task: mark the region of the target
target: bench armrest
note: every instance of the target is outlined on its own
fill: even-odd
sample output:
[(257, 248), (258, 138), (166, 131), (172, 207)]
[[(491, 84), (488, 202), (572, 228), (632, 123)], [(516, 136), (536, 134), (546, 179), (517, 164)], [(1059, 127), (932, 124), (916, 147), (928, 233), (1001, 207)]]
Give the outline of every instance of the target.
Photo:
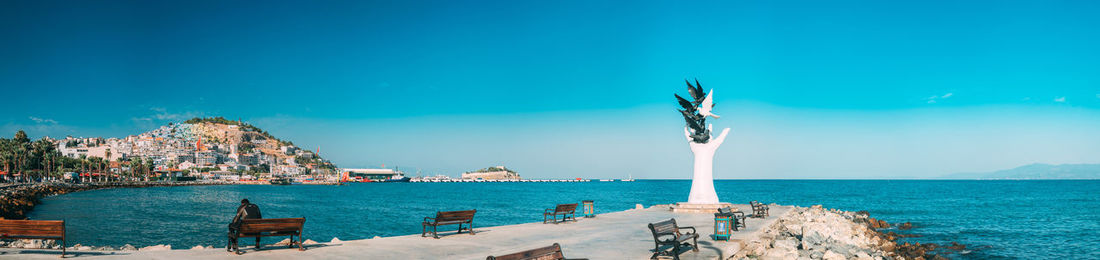
[(545, 209), (544, 212), (544, 214), (554, 213), (555, 211), (555, 209)]
[(693, 227), (678, 227), (678, 229), (691, 229), (692, 231), (692, 233), (697, 233), (696, 229)]
[(425, 217), (423, 221), (423, 222), (428, 223), (434, 222), (434, 218), (430, 217)]

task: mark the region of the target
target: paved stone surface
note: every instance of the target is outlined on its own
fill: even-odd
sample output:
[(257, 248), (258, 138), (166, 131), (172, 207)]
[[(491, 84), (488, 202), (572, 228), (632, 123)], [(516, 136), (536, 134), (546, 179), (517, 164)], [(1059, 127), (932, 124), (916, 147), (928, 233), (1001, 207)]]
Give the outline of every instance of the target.
[[(771, 216), (763, 219), (751, 218), (747, 221), (747, 229), (735, 232), (730, 241), (715, 241), (710, 236), (713, 232), (713, 213), (674, 213), (666, 206), (656, 206), (644, 209), (636, 209), (599, 215), (595, 218), (579, 218), (578, 222), (555, 224), (533, 223), (492, 227), (477, 227), (477, 235), (445, 233), (441, 239), (425, 238), (414, 235), (325, 243), (309, 246), (307, 252), (283, 247), (269, 247), (256, 252), (246, 246), (247, 253), (240, 256), (225, 252), (224, 248), (195, 250), (97, 252), (93, 251), (68, 251), (79, 259), (112, 259), (116, 258), (139, 259), (379, 259), (484, 259), (489, 255), (500, 255), (559, 243), (567, 257), (596, 259), (649, 259), (655, 244), (646, 224), (676, 217), (678, 223), (684, 226), (694, 226), (700, 233), (699, 252), (686, 251), (680, 255), (681, 259), (726, 259), (742, 247), (742, 242), (754, 239), (761, 234), (761, 229), (775, 222), (778, 216), (785, 214), (792, 207), (772, 205)], [(41, 259), (57, 259), (60, 250), (0, 249), (0, 258)], [(740, 209), (752, 208), (743, 204), (733, 204)]]

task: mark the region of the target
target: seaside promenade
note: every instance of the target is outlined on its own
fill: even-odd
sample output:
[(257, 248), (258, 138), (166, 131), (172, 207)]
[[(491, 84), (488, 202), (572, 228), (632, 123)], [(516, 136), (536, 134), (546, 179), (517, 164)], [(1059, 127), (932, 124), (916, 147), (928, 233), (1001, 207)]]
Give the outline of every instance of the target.
[[(683, 226), (694, 226), (700, 234), (698, 252), (685, 252), (680, 255), (680, 259), (727, 259), (745, 246), (743, 242), (756, 240), (763, 235), (761, 231), (793, 208), (789, 206), (772, 206), (769, 218), (748, 218), (747, 229), (735, 231), (730, 241), (716, 241), (710, 237), (714, 228), (713, 213), (673, 213), (664, 204), (653, 207), (601, 214), (594, 218), (581, 218), (576, 222), (553, 224), (532, 223), (489, 227), (475, 227), (476, 235), (456, 234), (452, 231), (441, 234), (441, 239), (422, 237), (418, 234), (392, 237), (308, 244), (306, 252), (279, 246), (269, 246), (257, 251), (253, 250), (249, 239), (242, 239), (241, 245), (247, 252), (241, 256), (226, 252), (224, 248), (189, 250), (131, 251), (68, 251), (72, 258), (105, 259), (484, 259), (490, 255), (501, 255), (560, 243), (565, 256), (572, 258), (609, 259), (650, 259), (654, 245), (653, 238), (646, 224), (674, 218)], [(57, 259), (56, 250), (10, 249), (0, 249), (0, 258), (15, 257), (22, 259)], [(734, 206), (744, 211), (751, 212), (749, 205), (742, 204)], [(304, 233), (311, 232), (307, 223)]]

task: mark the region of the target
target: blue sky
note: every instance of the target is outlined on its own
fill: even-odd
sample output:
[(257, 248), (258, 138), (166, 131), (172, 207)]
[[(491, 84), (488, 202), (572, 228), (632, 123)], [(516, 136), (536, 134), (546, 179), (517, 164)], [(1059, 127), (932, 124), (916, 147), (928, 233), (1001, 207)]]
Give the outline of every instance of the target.
[(309, 149), (322, 148), (322, 155), (345, 167), (394, 166), (448, 175), (502, 163), (529, 177), (591, 177), (690, 178), (691, 160), (672, 93), (686, 93), (682, 80), (696, 78), (715, 91), (717, 126), (734, 128), (730, 137), (716, 155), (716, 178), (896, 178), (927, 177), (956, 172), (997, 170), (1032, 163), (1100, 163), (1100, 54), (1100, 3), (1089, 1), (799, 1), (776, 3), (755, 1), (679, 2), (542, 2), (199, 1), (5, 1), (0, 7), (0, 85), (6, 98), (0, 104), (0, 134), (25, 128), (31, 136), (125, 136), (198, 115), (241, 118)]

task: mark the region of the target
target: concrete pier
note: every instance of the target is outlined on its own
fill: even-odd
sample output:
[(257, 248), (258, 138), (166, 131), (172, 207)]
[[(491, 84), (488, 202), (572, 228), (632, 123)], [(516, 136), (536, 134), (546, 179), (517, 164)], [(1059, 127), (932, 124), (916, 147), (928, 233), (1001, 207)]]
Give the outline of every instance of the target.
[[(559, 243), (567, 257), (597, 259), (649, 259), (653, 252), (655, 242), (646, 224), (674, 218), (683, 226), (694, 226), (700, 235), (698, 252), (687, 251), (680, 255), (680, 259), (726, 259), (733, 255), (744, 246), (744, 242), (753, 240), (762, 234), (761, 230), (775, 222), (777, 218), (790, 210), (789, 206), (771, 206), (769, 218), (748, 218), (747, 229), (735, 231), (730, 241), (717, 241), (711, 238), (714, 227), (713, 214), (673, 212), (668, 205), (598, 215), (596, 218), (581, 218), (576, 222), (553, 224), (534, 223), (489, 227), (475, 227), (476, 235), (456, 234), (452, 231), (441, 234), (441, 239), (411, 235), (307, 245), (307, 251), (299, 251), (281, 246), (270, 246), (255, 252), (251, 246), (244, 247), (247, 253), (238, 256), (227, 252), (223, 248), (192, 250), (138, 251), (68, 251), (78, 258), (111, 259), (117, 258), (136, 259), (378, 259), (484, 259), (490, 255), (500, 255)], [(59, 250), (0, 249), (0, 258), (13, 256), (32, 259), (56, 259)], [(750, 205), (734, 204), (738, 209), (751, 209)], [(243, 239), (241, 245), (249, 245), (249, 239)], [(37, 252), (34, 254), (20, 254), (20, 251)], [(304, 232), (310, 233), (308, 222)], [(452, 230), (453, 226), (448, 226), (443, 230)]]

